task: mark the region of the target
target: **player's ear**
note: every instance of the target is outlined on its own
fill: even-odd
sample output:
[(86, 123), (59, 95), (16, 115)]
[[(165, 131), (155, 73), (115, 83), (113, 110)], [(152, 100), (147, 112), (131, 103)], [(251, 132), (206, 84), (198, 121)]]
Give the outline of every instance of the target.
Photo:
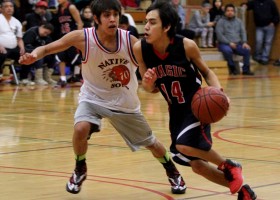
[(171, 26), (172, 25), (167, 25), (169, 26), (164, 27), (164, 32), (166, 32), (166, 33), (170, 30)]
[(99, 21), (96, 15), (93, 15), (93, 19), (95, 24), (99, 24)]

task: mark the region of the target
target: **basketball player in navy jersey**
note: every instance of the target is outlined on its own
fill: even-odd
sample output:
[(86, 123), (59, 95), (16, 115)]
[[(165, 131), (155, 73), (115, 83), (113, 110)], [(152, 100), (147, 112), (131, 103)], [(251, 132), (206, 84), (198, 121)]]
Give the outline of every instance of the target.
[[(74, 4), (72, 4), (67, 0), (58, 0), (59, 5), (58, 8), (58, 12), (56, 17), (59, 25), (59, 38), (64, 36), (66, 34), (74, 30), (79, 30), (83, 28), (83, 23), (81, 19), (79, 11)], [(75, 47), (71, 47), (63, 52), (59, 52), (56, 57), (57, 61), (59, 61), (60, 79), (59, 84), (63, 87), (65, 86), (67, 82), (66, 77), (66, 73), (65, 71), (66, 65), (74, 67), (73, 72), (73, 82), (79, 82), (81, 59), (79, 52)]]
[[(248, 185), (243, 185), (242, 167), (237, 162), (224, 158), (215, 151), (212, 147), (212, 140), (210, 132), (210, 124), (202, 124), (194, 116), (191, 110), (191, 101), (194, 94), (201, 86), (203, 77), (208, 85), (221, 88), (220, 82), (212, 70), (210, 70), (200, 56), (199, 50), (194, 41), (175, 34), (176, 27), (178, 16), (176, 12), (168, 3), (162, 2), (154, 2), (146, 11), (145, 37), (136, 43), (133, 48), (135, 57), (138, 62), (140, 71), (142, 78), (142, 85), (145, 90), (152, 93), (160, 91), (169, 105), (169, 110), (170, 120), (169, 125), (171, 134), (172, 142), (170, 149), (174, 161), (181, 165), (190, 166), (194, 172), (217, 184), (228, 187), (233, 195), (238, 192), (238, 200), (247, 200), (256, 199), (256, 195)], [(208, 162), (215, 164), (217, 168), (210, 164)]]
[(76, 167), (69, 181), (66, 186), (67, 191), (71, 193), (80, 193), (81, 186), (87, 175), (86, 154), (88, 146), (87, 140), (93, 132), (100, 132), (101, 118), (107, 118), (123, 138), (132, 151), (137, 151), (142, 145), (150, 150), (163, 166), (169, 179), (172, 193), (181, 194), (185, 193), (186, 187), (183, 179), (170, 158), (168, 153), (164, 146), (155, 137), (141, 112), (139, 99), (137, 95), (138, 82), (135, 72), (138, 67), (132, 53), (132, 46), (136, 43), (137, 39), (124, 30), (118, 29), (119, 18), (121, 13), (121, 6), (118, 0), (94, 0), (91, 5), (91, 9), (94, 17), (95, 27), (70, 32), (60, 39), (47, 45), (36, 48), (33, 52), (21, 56), (19, 62), (23, 64), (30, 64), (38, 60), (47, 55), (57, 53), (65, 50), (72, 46), (80, 50), (82, 54), (82, 73), (84, 82), (80, 90), (79, 99), (79, 104), (75, 113), (75, 117), (73, 140), (73, 146), (76, 157)]

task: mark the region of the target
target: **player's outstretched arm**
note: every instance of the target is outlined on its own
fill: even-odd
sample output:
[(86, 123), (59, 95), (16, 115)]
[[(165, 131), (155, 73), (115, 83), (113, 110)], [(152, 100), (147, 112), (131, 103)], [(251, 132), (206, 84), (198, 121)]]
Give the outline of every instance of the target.
[(46, 45), (38, 47), (35, 49), (30, 53), (26, 53), (19, 58), (19, 63), (22, 64), (28, 65), (33, 63), (38, 60), (48, 55), (57, 53), (65, 50), (72, 46), (74, 46), (78, 49), (83, 53), (84, 53), (84, 34), (83, 30), (77, 30), (69, 33), (64, 36), (58, 40)]

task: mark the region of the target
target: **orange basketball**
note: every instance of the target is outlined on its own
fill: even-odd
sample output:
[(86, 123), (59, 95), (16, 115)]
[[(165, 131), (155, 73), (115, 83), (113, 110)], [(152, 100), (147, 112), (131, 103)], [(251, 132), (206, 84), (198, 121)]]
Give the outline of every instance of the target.
[(195, 116), (200, 122), (205, 123), (213, 123), (217, 122), (223, 118), (226, 115), (229, 108), (229, 104), (226, 96), (219, 88), (208, 86), (210, 87), (205, 87), (198, 90), (193, 96), (191, 105), (192, 111)]

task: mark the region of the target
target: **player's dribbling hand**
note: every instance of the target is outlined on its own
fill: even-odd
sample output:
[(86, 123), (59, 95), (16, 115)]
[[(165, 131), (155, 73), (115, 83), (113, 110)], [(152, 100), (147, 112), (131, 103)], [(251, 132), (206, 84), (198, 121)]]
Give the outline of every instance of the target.
[(19, 61), (20, 64), (29, 65), (35, 62), (37, 58), (37, 55), (36, 54), (26, 53), (24, 55), (20, 56)]

